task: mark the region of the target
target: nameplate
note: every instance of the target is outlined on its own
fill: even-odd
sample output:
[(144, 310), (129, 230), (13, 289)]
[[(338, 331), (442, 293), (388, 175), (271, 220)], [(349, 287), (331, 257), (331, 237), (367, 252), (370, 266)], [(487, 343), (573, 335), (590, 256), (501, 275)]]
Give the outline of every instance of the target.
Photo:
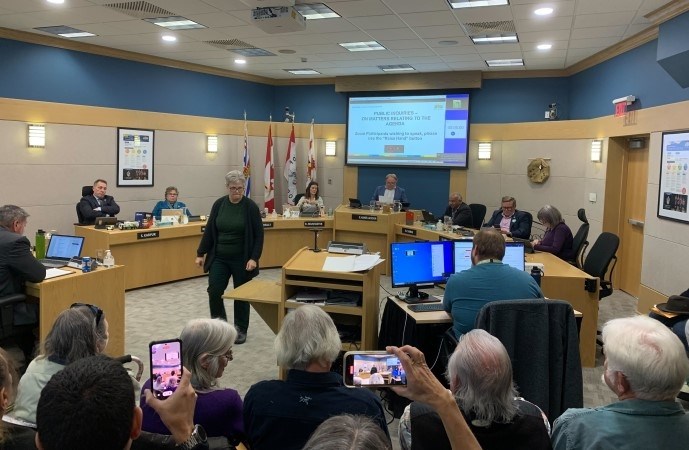
[(269, 228), (274, 228), (274, 222), (263, 222), (263, 227), (264, 229)]
[(378, 221), (378, 216), (372, 215), (352, 214), (352, 220), (369, 221)]
[(324, 227), (325, 225), (324, 221), (305, 221), (304, 224), (305, 227)]
[(149, 232), (143, 232), (137, 233), (137, 239), (140, 240), (145, 239), (158, 238), (159, 236), (159, 231), (151, 231)]
[(415, 236), (417, 235), (417, 231), (413, 229), (405, 228), (403, 226), (402, 230), (402, 234), (408, 235)]

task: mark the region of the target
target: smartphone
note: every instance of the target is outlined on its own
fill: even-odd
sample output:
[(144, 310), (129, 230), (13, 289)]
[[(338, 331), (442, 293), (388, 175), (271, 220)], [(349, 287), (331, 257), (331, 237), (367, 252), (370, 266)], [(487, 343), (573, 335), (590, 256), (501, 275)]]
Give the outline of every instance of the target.
[(156, 398), (163, 400), (169, 397), (176, 389), (181, 379), (183, 369), (182, 352), (182, 341), (178, 339), (170, 339), (168, 340), (154, 341), (149, 343), (151, 391)]
[(383, 351), (355, 351), (345, 353), (344, 357), (343, 372), (344, 382), (347, 387), (388, 387), (392, 385), (403, 386), (407, 384), (406, 374), (398, 357)]

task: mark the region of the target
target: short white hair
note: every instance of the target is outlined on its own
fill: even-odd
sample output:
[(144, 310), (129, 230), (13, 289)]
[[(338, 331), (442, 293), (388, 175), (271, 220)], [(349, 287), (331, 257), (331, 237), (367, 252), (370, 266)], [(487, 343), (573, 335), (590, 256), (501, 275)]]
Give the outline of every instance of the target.
[(673, 332), (660, 322), (645, 315), (611, 320), (604, 325), (602, 336), (608, 371), (617, 371), (624, 374), (636, 398), (654, 401), (673, 400), (689, 375), (689, 362), (683, 344)]
[(319, 307), (314, 305), (305, 305), (297, 308), (286, 315), (275, 341), (275, 349), (278, 365), (285, 368), (305, 370), (311, 362), (318, 362), (324, 365), (331, 365), (337, 357), (341, 349), (341, 341), (336, 327), (331, 317)]

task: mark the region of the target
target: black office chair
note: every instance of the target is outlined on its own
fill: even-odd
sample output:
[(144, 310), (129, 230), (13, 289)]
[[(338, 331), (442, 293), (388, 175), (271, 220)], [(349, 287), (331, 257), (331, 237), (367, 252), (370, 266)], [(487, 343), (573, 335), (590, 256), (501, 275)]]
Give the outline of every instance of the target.
[[(607, 232), (602, 232), (592, 246), (585, 259), (582, 270), (588, 274), (600, 280), (599, 300), (612, 294), (613, 290), (612, 278), (617, 259), (616, 255), (619, 245), (619, 237), (613, 233)], [(606, 280), (606, 273), (608, 273), (608, 277)]]
[[(77, 225), (81, 225), (85, 223), (83, 216), (80, 211), (79, 206), (79, 202), (77, 202), (76, 207), (76, 211), (78, 219), (78, 221)], [(82, 189), (82, 197), (88, 196), (93, 194), (93, 187), (89, 185), (90, 186), (83, 186)]]
[(300, 201), (299, 200), (305, 195), (300, 193), (301, 194), (297, 194), (294, 199), (294, 205), (298, 205), (296, 204)]
[(26, 366), (33, 356), (34, 339), (33, 332), (34, 325), (22, 325), (18, 326), (14, 325), (14, 305), (25, 301), (27, 297), (23, 294), (10, 294), (0, 298), (0, 345), (4, 348), (8, 348), (12, 346), (16, 346), (20, 348), (25, 358), (22, 367), (18, 367), (19, 372), (22, 374)]
[[(530, 212), (526, 211), (522, 211), (526, 216), (528, 218), (529, 228), (529, 232), (528, 234), (530, 238), (532, 235), (532, 229), (534, 221), (533, 220), (533, 216)], [(543, 236), (541, 235), (537, 237), (540, 239)]]
[(469, 204), (472, 214), (472, 228), (476, 229), (480, 229), (484, 222), (486, 214), (487, 209), (485, 205), (481, 204), (475, 204), (471, 203), (473, 204)]
[(579, 228), (573, 239), (573, 251), (574, 249), (573, 259), (567, 262), (579, 268), (583, 268), (584, 254), (589, 243), (587, 240), (590, 226), (586, 216), (584, 207), (578, 210), (578, 218), (583, 222)]

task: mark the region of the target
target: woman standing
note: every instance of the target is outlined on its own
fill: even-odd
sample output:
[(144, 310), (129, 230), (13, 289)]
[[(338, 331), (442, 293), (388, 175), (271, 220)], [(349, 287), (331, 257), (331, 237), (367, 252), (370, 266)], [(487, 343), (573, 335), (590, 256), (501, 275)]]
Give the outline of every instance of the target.
[(566, 261), (568, 261), (574, 258), (573, 237), (571, 230), (565, 223), (558, 209), (550, 205), (546, 205), (538, 211), (537, 216), (538, 220), (547, 228), (542, 240), (535, 239), (532, 243), (534, 249), (540, 251), (551, 253)]
[(317, 182), (311, 181), (308, 185), (305, 193), (299, 200), (296, 206), (299, 207), (299, 211), (308, 214), (314, 214), (319, 213), (324, 205), (322, 197), (319, 194), (319, 186)]
[[(258, 262), (262, 252), (264, 238), (262, 221), (259, 209), (255, 202), (244, 196), (245, 186), (245, 179), (241, 171), (235, 170), (227, 173), (225, 180), (229, 195), (220, 198), (213, 204), (208, 222), (197, 251), (196, 264), (209, 273), (208, 286), (210, 313), (212, 318), (220, 318), (226, 321), (227, 317), (222, 296), (232, 276), (235, 289), (255, 277), (259, 271)], [(249, 323), (250, 307), (248, 302), (234, 300), (234, 324), (237, 330), (236, 345), (245, 343)]]

